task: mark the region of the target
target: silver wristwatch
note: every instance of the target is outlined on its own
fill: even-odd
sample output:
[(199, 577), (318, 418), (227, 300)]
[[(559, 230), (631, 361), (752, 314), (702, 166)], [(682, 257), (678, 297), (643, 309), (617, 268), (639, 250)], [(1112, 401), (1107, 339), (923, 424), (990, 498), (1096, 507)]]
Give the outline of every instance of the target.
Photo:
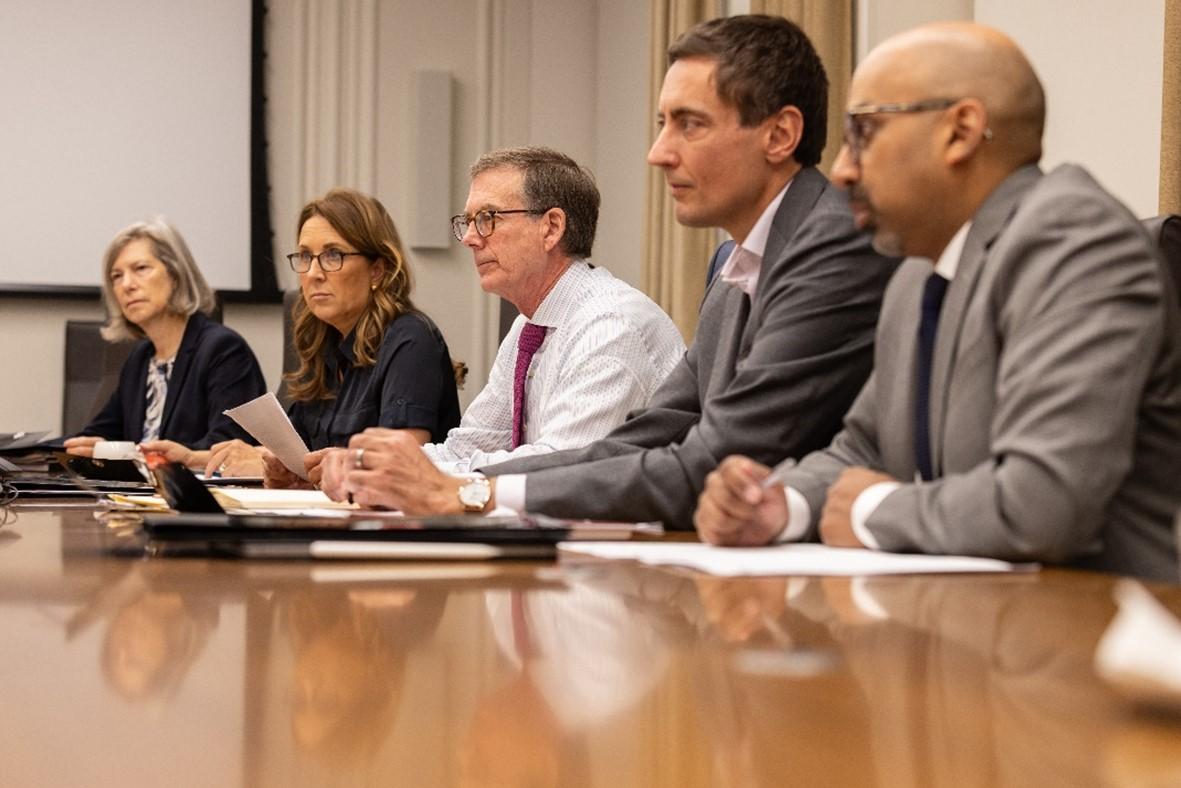
[(474, 476), (464, 481), (458, 490), (458, 497), (466, 513), (479, 513), (483, 512), (491, 497), (491, 486), (489, 480), (483, 476)]

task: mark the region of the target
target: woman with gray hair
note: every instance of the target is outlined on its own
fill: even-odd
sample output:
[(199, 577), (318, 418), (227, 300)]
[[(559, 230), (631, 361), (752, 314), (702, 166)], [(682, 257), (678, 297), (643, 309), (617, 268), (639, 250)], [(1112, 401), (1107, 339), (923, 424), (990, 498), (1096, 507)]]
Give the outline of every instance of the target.
[(214, 297), (181, 235), (162, 218), (127, 226), (113, 239), (104, 256), (101, 290), (109, 318), (101, 333), (109, 341), (140, 340), (121, 370), (119, 383), (110, 400), (78, 436), (66, 440), (64, 446), (71, 454), (90, 456), (96, 443), (103, 440), (135, 441), (146, 449), (163, 452), (170, 460), (201, 468), (213, 442), (249, 437), (222, 412), (265, 393), (266, 386), (256, 357), (241, 335), (207, 317), (214, 309)]

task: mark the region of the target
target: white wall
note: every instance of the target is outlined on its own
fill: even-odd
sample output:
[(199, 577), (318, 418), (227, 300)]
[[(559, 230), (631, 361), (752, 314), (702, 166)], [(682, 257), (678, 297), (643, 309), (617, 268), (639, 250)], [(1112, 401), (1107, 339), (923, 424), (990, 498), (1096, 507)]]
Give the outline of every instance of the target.
[(893, 35), (925, 23), (950, 20), (969, 20), (973, 18), (973, 0), (855, 0), (856, 10), (856, 53), (858, 62), (877, 44)]
[[(373, 192), (384, 202), (401, 229), (409, 226), (414, 197), (410, 179), (415, 153), (408, 116), (412, 109), (412, 76), (415, 68), (447, 68), (454, 76), (454, 128), (449, 143), (452, 151), (451, 200), (457, 213), (466, 199), (468, 165), (488, 147), (533, 143), (559, 147), (594, 170), (604, 198), (594, 259), (631, 283), (640, 282), (645, 158), (650, 121), (647, 94), (648, 11), (646, 3), (629, 0), (441, 0), (427, 4), (404, 0), (274, 0), (269, 5), (268, 113), (275, 259), (291, 249), (297, 212), (307, 199), (338, 183)], [(66, 319), (102, 319), (99, 303), (0, 297), (0, 432), (60, 428), (64, 330)], [(495, 347), (495, 302), (479, 291), (469, 252), (457, 243), (444, 250), (409, 250), (416, 277), (415, 301), (439, 323), (455, 356), (473, 367), (462, 402), (466, 405), (483, 384)], [(245, 336), (259, 357), (271, 389), (278, 385), (282, 354), (281, 313), (277, 305), (228, 304), (224, 322)], [(296, 279), (282, 266), (281, 282), (292, 287)]]
[(1158, 213), (1164, 21), (1164, 0), (1130, 0), (1122, 4), (1103, 0), (975, 0), (975, 19), (1009, 33), (1026, 52), (1043, 82), (1047, 95), (1048, 112), (1043, 165), (1046, 169), (1067, 160), (1085, 165), (1098, 179), (1142, 218)]
[(643, 231), (646, 212), (645, 197), (647, 170), (646, 157), (654, 119), (649, 108), (650, 101), (647, 76), (650, 39), (649, 14), (646, 2), (599, 2), (597, 54), (598, 72), (596, 91), (594, 166), (603, 198), (598, 233), (593, 258), (633, 286), (642, 287)]
[[(409, 182), (414, 153), (407, 117), (412, 108), (411, 81), (414, 68), (446, 68), (455, 76), (451, 198), (458, 212), (467, 193), (466, 167), (485, 147), (529, 143), (556, 145), (595, 170), (604, 199), (594, 259), (633, 284), (640, 282), (646, 148), (651, 121), (647, 97), (648, 8), (636, 0), (441, 0), (429, 4), (402, 0), (274, 0), (270, 5), (269, 107), (275, 259), (293, 243), (295, 217), (302, 202), (338, 182), (373, 191), (384, 201), (400, 226), (408, 226), (414, 196)], [(858, 5), (859, 49), (866, 49), (897, 30), (934, 19), (977, 18), (1006, 30), (1028, 50), (1051, 96), (1046, 161), (1081, 160), (1141, 215), (1155, 213), (1159, 148), (1160, 62), (1164, 0), (1137, 0), (1120, 8), (1094, 0), (1023, 2), (1016, 0), (864, 0)], [(98, 303), (0, 297), (0, 432), (60, 428), (64, 321), (102, 318)], [(494, 348), (494, 303), (479, 291), (467, 251), (455, 243), (446, 250), (410, 250), (417, 281), (416, 300), (440, 325), (455, 356), (474, 368), (462, 401), (466, 404), (482, 385)], [(315, 52), (332, 43), (358, 16), (377, 20), (356, 62), (373, 62), (372, 84), (345, 68), (338, 78), (358, 80), (338, 107), (319, 107), (317, 115), (340, 121), (341, 145), (310, 138), (299, 119), (310, 108), (303, 93), (310, 27), (323, 34)], [(253, 345), (272, 389), (278, 384), (281, 361), (281, 318), (278, 306), (229, 304), (225, 320)], [(342, 23), (326, 13), (335, 5), (348, 11)], [(372, 114), (356, 110), (371, 89)], [(283, 281), (293, 285), (294, 277), (282, 270)], [(3, 265), (36, 263), (6, 260)]]
[(861, 0), (858, 5), (858, 51), (860, 56), (887, 37), (921, 23), (946, 19), (973, 19), (1006, 32), (1022, 47), (1038, 72), (1047, 93), (1048, 112), (1043, 167), (1047, 169), (1066, 161), (1081, 163), (1142, 218), (1158, 213), (1164, 18), (1164, 0), (1130, 0), (1124, 4), (1104, 0)]

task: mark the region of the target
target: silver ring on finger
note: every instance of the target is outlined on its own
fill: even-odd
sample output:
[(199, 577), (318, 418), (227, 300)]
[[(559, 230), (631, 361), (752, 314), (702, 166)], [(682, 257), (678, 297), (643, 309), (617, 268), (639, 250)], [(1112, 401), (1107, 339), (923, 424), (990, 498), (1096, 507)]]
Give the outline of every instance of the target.
[(360, 470), (364, 469), (363, 459), (365, 448), (357, 448), (354, 453), (354, 460), (353, 465), (355, 469)]

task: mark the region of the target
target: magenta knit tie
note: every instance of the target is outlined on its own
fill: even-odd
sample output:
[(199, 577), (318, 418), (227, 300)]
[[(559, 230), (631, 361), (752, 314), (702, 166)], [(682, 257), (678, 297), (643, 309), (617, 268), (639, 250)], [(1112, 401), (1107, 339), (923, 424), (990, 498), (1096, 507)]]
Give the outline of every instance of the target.
[(524, 432), (525, 408), (525, 380), (532, 358), (544, 340), (548, 327), (526, 322), (518, 338), (518, 352), (514, 374), (513, 393), (513, 423), (511, 449), (515, 449), (522, 444)]

